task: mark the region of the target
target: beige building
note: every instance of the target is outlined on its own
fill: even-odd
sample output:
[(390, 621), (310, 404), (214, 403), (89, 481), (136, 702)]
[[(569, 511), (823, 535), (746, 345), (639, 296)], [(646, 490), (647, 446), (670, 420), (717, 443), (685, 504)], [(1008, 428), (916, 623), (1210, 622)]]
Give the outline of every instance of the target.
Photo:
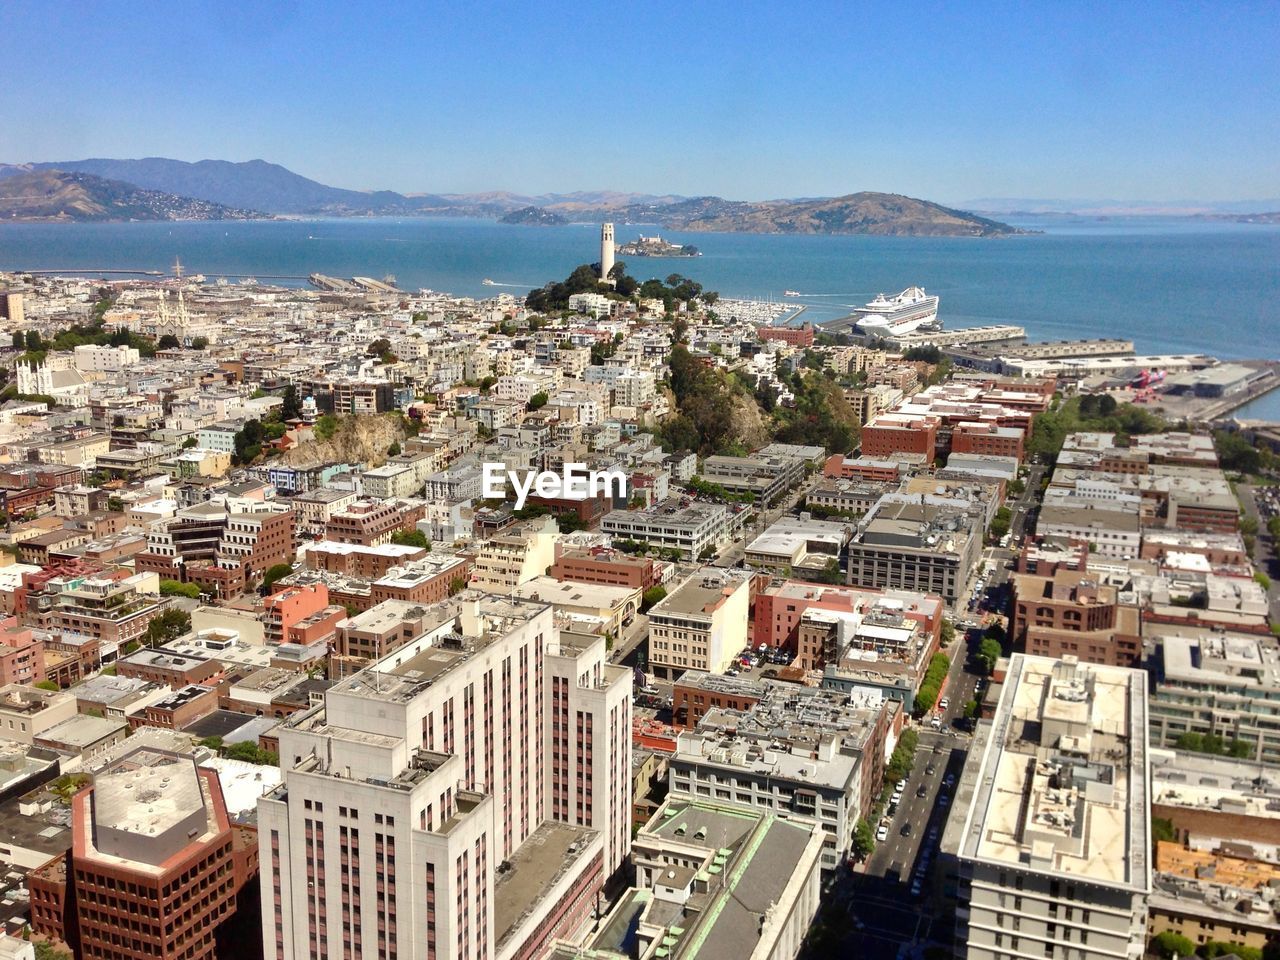
[(748, 643), (748, 620), (750, 576), (707, 566), (649, 610), (650, 641), (649, 646), (649, 668), (660, 678), (673, 679), (687, 670), (700, 670), (711, 673), (723, 673)]
[(820, 856), (823, 831), (809, 819), (721, 805), (712, 801), (675, 797), (667, 799), (634, 840), (635, 886), (625, 892), (613, 910), (582, 941), (554, 943), (549, 956), (553, 960), (628, 956), (651, 960), (672, 957), (682, 960), (790, 960), (797, 956), (818, 908), (821, 886)]
[(630, 670), (605, 663), (603, 642), (558, 638), (550, 605), (467, 592), (429, 609), (435, 618), (414, 639), (326, 691), (324, 702), (286, 720), (278, 729), (283, 785), (259, 801), (258, 817), (262, 872), (263, 946), (267, 957), (311, 956), (327, 960), (396, 954), (402, 960), (533, 956), (548, 939), (570, 935), (588, 919), (604, 879), (629, 852)]
[(575, 629), (601, 635), (610, 634), (617, 638), (625, 626), (631, 623), (639, 609), (642, 593), (639, 588), (564, 581), (540, 575), (514, 588), (514, 595), (531, 600), (551, 603), (558, 614), (564, 615), (574, 621)]
[(1146, 674), (1139, 670), (1079, 662), (1073, 657), (1055, 659), (1013, 654), (992, 723), (980, 725), (957, 790), (955, 806), (943, 838), (942, 854), (957, 856), (957, 941), (967, 945), (967, 960), (1004, 960), (1022, 957), (1052, 960), (1138, 960), (1144, 952), (1152, 882)]
[(77, 715), (77, 701), (74, 694), (64, 691), (54, 692), (36, 688), (25, 684), (9, 684), (0, 688), (0, 737), (28, 745), (41, 737), (50, 729)]
[(482, 545), (476, 559), (471, 584), (477, 588), (490, 593), (506, 595), (520, 585), (545, 574), (555, 561), (555, 544), (559, 530), (553, 517), (546, 516), (530, 522), (518, 529), (506, 531), (491, 538)]

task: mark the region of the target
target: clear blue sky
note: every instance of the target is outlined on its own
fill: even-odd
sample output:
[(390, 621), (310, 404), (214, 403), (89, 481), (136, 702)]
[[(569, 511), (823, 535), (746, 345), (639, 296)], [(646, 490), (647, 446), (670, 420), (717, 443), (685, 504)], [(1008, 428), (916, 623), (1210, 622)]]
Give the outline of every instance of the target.
[(1143, 2), (783, 3), (512, 3), (80, 2), (5, 0), (0, 5), (0, 161), (155, 156), (270, 160), (332, 185), (420, 192), (632, 190), (755, 199), (883, 190), (953, 202), (983, 197), (1063, 197), (1141, 199), (1250, 199), (1280, 197), (1280, 2)]

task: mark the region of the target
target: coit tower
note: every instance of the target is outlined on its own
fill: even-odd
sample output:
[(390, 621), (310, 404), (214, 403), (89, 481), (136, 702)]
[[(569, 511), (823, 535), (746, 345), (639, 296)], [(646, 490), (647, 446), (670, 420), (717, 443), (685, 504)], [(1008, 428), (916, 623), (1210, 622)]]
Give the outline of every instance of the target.
[(601, 236), (600, 265), (601, 279), (607, 281), (610, 273), (615, 263), (614, 242), (614, 228), (612, 223), (602, 223)]

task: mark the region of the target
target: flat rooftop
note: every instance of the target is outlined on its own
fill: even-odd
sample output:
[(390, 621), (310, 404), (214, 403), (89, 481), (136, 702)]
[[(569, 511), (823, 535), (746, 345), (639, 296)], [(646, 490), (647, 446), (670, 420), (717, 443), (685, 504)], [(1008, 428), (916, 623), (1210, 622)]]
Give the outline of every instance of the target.
[(1114, 888), (1143, 891), (1150, 889), (1149, 801), (1146, 785), (1147, 749), (1146, 676), (1142, 671), (1017, 654), (1012, 656), (990, 736), (982, 756), (973, 803), (968, 810), (960, 854), (962, 858), (1046, 874), (1076, 876)]
[(695, 575), (653, 607), (649, 616), (676, 615), (709, 616), (724, 598), (736, 591), (742, 582), (742, 578), (720, 573), (708, 573), (704, 572)]
[(495, 875), (494, 892), (494, 936), (499, 946), (566, 873), (577, 868), (580, 860), (599, 846), (591, 841), (599, 837), (598, 831), (545, 820), (509, 858), (510, 870)]

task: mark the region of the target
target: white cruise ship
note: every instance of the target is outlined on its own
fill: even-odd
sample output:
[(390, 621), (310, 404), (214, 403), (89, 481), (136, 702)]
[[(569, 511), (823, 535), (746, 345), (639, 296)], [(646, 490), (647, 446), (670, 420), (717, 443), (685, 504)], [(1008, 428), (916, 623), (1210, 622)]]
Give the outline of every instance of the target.
[(860, 332), (868, 336), (879, 337), (899, 336), (921, 330), (941, 330), (941, 324), (937, 315), (939, 303), (939, 296), (927, 296), (922, 287), (912, 287), (891, 298), (881, 293), (854, 314), (857, 318), (856, 326)]

